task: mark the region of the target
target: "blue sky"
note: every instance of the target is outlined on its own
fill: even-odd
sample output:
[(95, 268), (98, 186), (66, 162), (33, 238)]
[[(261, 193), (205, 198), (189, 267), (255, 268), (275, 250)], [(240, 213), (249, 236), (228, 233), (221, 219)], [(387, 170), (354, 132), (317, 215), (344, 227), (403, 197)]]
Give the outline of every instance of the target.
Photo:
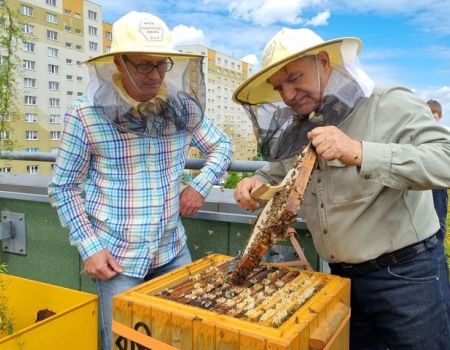
[(363, 66), (376, 83), (395, 83), (409, 87), (426, 100), (433, 98), (438, 100), (443, 105), (444, 115), (443, 124), (450, 126), (450, 0), (444, 0), (340, 0), (336, 1), (314, 0), (216, 0), (163, 1), (143, 0), (92, 0), (102, 5), (104, 20), (112, 23), (121, 16), (132, 10), (150, 12), (162, 18), (173, 32), (178, 44), (202, 44), (214, 49), (245, 60), (258, 66), (263, 48), (268, 40), (283, 27), (295, 28), (306, 27), (313, 29), (326, 40), (344, 36), (355, 36), (360, 38), (364, 44), (359, 58)]

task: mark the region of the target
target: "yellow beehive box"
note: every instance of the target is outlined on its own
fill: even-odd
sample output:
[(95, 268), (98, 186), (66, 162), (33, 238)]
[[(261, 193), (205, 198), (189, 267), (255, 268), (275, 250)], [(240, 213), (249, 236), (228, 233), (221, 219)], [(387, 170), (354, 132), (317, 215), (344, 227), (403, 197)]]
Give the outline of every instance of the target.
[[(98, 325), (97, 296), (95, 295), (5, 274), (1, 274), (0, 277), (5, 287), (3, 295), (7, 298), (9, 311), (14, 323), (14, 334), (0, 338), (0, 349), (5, 350), (73, 350), (93, 350), (98, 348)], [(47, 309), (53, 311), (54, 315), (36, 323), (36, 318), (38, 311)]]
[(121, 350), (133, 348), (138, 344), (154, 350), (172, 349), (193, 350), (258, 350), (348, 349), (350, 306), (350, 280), (317, 272), (302, 272), (302, 274), (313, 276), (324, 282), (319, 290), (278, 327), (263, 325), (241, 318), (237, 318), (212, 311), (207, 309), (185, 304), (162, 297), (161, 292), (173, 289), (189, 280), (190, 276), (206, 271), (213, 266), (219, 266), (232, 258), (214, 254), (126, 291), (116, 296), (113, 303), (113, 312), (114, 350)]

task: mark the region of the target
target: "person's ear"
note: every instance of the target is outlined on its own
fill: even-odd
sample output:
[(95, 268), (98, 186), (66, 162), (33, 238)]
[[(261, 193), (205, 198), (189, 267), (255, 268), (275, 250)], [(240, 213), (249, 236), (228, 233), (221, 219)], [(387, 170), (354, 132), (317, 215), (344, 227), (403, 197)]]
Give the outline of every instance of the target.
[(115, 55), (113, 59), (115, 65), (117, 70), (120, 72), (122, 72), (123, 68), (123, 60), (119, 55)]
[(325, 72), (329, 72), (331, 69), (330, 59), (329, 56), (328, 52), (324, 51), (320, 51), (317, 56), (319, 64), (321, 65)]

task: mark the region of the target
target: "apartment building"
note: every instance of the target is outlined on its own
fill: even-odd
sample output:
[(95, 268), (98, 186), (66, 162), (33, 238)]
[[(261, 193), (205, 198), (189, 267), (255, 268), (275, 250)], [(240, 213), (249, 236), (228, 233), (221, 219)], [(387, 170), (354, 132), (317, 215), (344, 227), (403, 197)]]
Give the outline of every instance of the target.
[(252, 160), (257, 154), (257, 144), (252, 127), (251, 121), (242, 107), (232, 101), (232, 95), (236, 87), (251, 74), (251, 65), (243, 61), (201, 45), (184, 45), (176, 48), (182, 52), (200, 54), (206, 56), (203, 63), (203, 70), (205, 78), (206, 88), (206, 106), (205, 110), (207, 117), (215, 121), (232, 139), (235, 147), (234, 159), (243, 160)]
[[(37, 152), (56, 152), (61, 139), (63, 115), (68, 104), (78, 96), (84, 94), (89, 80), (88, 69), (81, 63), (90, 57), (103, 53), (110, 48), (112, 36), (111, 25), (102, 21), (102, 7), (94, 2), (83, 0), (5, 0), (11, 9), (19, 11), (23, 21), (22, 31), (28, 35), (23, 48), (18, 54), (23, 66), (19, 79), (17, 104), (24, 117), (13, 123), (13, 132), (8, 136), (15, 140), (14, 151)], [(14, 161), (0, 160), (0, 172), (51, 174), (53, 165), (47, 162), (27, 161)]]

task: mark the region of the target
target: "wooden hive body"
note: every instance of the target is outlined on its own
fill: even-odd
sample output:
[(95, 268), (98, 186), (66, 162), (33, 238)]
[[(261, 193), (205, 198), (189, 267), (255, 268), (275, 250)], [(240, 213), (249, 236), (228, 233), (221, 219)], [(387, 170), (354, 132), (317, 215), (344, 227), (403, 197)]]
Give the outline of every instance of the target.
[[(158, 296), (162, 292), (188, 280), (190, 276), (204, 271), (213, 266), (229, 261), (231, 257), (214, 254), (167, 274), (145, 283), (118, 295), (114, 299), (113, 313), (115, 338), (114, 349), (120, 350), (131, 349), (145, 349), (140, 344), (144, 344), (146, 349), (219, 350), (268, 350), (331, 349), (348, 349), (350, 302), (350, 280), (335, 276), (313, 272), (308, 273), (324, 281), (323, 287), (278, 327), (260, 324), (222, 314), (202, 308), (181, 303)], [(140, 334), (131, 330), (136, 329)]]

